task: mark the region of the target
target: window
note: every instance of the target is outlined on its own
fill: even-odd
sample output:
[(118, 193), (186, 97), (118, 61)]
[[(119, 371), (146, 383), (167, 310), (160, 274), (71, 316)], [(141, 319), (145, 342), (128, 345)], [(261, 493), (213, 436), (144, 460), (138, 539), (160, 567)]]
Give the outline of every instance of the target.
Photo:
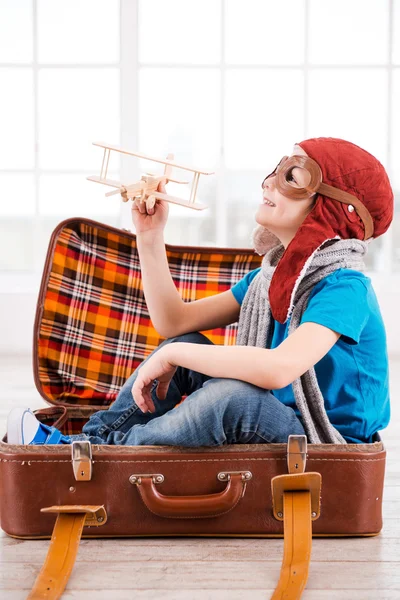
[[(396, 215), (388, 232), (372, 244), (365, 261), (369, 272), (400, 272), (399, 172), (394, 167), (400, 163), (400, 45), (400, 0), (324, 0), (246, 0), (105, 0), (2, 0), (0, 7), (0, 181), (0, 280), (2, 290), (22, 285), (37, 289), (51, 232), (61, 220), (78, 215), (133, 230), (129, 206), (116, 197), (105, 198), (106, 189), (84, 178), (99, 171), (103, 152), (90, 142), (104, 141), (162, 157), (173, 151), (176, 161), (215, 171), (215, 175), (201, 176), (197, 196), (209, 209), (197, 211), (171, 205), (165, 233), (166, 243), (248, 247), (260, 198), (260, 183), (282, 155), (291, 153), (294, 143), (310, 137), (327, 136), (347, 138), (374, 154), (385, 165), (396, 193)], [(144, 171), (161, 172), (156, 164), (121, 155), (109, 165), (109, 176), (133, 182)], [(190, 187), (169, 183), (169, 192), (187, 195)], [(187, 178), (187, 172), (179, 172), (177, 178)]]
[[(7, 292), (17, 289), (38, 289), (50, 235), (57, 224), (68, 217), (83, 216), (119, 225), (120, 209), (118, 203), (107, 202), (101, 188), (86, 180), (86, 176), (97, 171), (101, 160), (101, 150), (90, 143), (100, 138), (120, 143), (120, 8), (118, 0), (52, 0), (22, 1), (4, 0), (0, 3), (0, 180), (1, 197), (0, 208), (0, 273), (1, 289)], [(119, 161), (109, 166), (115, 176), (119, 176)]]

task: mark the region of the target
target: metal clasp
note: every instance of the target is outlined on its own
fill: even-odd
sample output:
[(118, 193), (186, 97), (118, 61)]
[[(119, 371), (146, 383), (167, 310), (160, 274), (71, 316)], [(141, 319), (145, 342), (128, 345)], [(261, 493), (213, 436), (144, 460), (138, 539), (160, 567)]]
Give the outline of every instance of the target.
[(275, 476), (271, 481), (273, 510), (274, 517), (278, 520), (282, 521), (284, 517), (283, 512), (285, 492), (309, 491), (311, 499), (311, 520), (319, 519), (320, 513), (321, 479), (321, 474), (317, 472), (305, 472), (307, 449), (307, 437), (304, 435), (288, 435), (287, 456), (288, 474)]
[(306, 435), (288, 435), (287, 457), (288, 473), (292, 474), (295, 473), (304, 473), (305, 471), (307, 451), (307, 439)]
[(72, 442), (71, 447), (72, 461), (74, 476), (77, 481), (90, 481), (92, 476), (92, 449), (90, 441), (86, 440), (77, 440)]
[(247, 481), (251, 479), (253, 474), (249, 471), (230, 471), (228, 472), (222, 472), (218, 473), (217, 478), (221, 481), (230, 481), (231, 479), (231, 475), (236, 474), (240, 474), (243, 481)]
[(162, 474), (152, 473), (154, 474), (134, 474), (129, 477), (129, 483), (137, 485), (141, 485), (141, 478), (146, 477), (152, 478), (152, 480), (154, 484), (158, 484), (164, 482), (164, 475)]

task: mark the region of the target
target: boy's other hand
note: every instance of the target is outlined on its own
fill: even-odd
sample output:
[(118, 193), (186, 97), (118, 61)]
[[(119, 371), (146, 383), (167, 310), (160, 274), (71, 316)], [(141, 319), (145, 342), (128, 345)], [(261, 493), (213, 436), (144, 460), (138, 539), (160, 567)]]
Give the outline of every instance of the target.
[(170, 382), (176, 371), (177, 366), (171, 363), (168, 356), (168, 346), (160, 349), (150, 357), (146, 361), (140, 368), (136, 379), (132, 387), (132, 393), (133, 399), (137, 405), (144, 413), (148, 412), (155, 413), (155, 407), (151, 395), (151, 390), (154, 379), (159, 381), (156, 392), (158, 400), (164, 400), (167, 394)]

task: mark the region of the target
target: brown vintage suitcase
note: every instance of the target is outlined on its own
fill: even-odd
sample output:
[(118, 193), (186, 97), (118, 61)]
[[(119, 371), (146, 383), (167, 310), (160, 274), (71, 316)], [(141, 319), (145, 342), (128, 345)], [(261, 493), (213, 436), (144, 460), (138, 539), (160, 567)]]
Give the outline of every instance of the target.
[[(339, 445), (307, 444), (306, 436), (289, 436), (288, 444), (229, 445), (216, 448), (192, 448), (161, 446), (108, 446), (76, 441), (69, 445), (21, 446), (8, 444), (5, 435), (0, 443), (1, 528), (11, 537), (26, 539), (52, 538), (47, 557), (29, 598), (60, 598), (73, 567), (80, 539), (104, 537), (181, 536), (284, 537), (284, 554), (280, 577), (273, 599), (299, 599), (307, 582), (312, 536), (375, 536), (382, 529), (382, 500), (386, 452), (378, 432), (374, 443)], [(135, 234), (80, 217), (61, 221), (51, 236), (38, 301), (34, 328), (33, 365), (36, 387), (51, 407), (34, 412), (40, 420), (60, 428), (64, 434), (79, 433), (91, 413), (109, 406), (130, 374), (162, 340), (152, 326), (144, 299)], [(250, 270), (260, 266), (262, 258), (249, 249), (165, 245), (173, 281), (186, 302), (227, 290)], [(216, 344), (234, 344), (238, 323), (203, 333)]]

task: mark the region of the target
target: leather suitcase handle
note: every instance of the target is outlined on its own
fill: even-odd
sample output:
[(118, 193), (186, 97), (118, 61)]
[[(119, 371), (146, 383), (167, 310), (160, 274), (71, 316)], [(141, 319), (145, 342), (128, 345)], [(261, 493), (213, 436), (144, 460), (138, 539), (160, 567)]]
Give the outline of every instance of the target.
[(198, 495), (190, 496), (169, 496), (161, 494), (156, 488), (153, 475), (141, 475), (137, 477), (136, 484), (140, 495), (147, 508), (153, 513), (159, 516), (167, 518), (199, 518), (216, 517), (227, 513), (233, 509), (239, 502), (245, 493), (247, 482), (242, 473), (231, 474), (225, 489), (221, 492), (213, 494)]

